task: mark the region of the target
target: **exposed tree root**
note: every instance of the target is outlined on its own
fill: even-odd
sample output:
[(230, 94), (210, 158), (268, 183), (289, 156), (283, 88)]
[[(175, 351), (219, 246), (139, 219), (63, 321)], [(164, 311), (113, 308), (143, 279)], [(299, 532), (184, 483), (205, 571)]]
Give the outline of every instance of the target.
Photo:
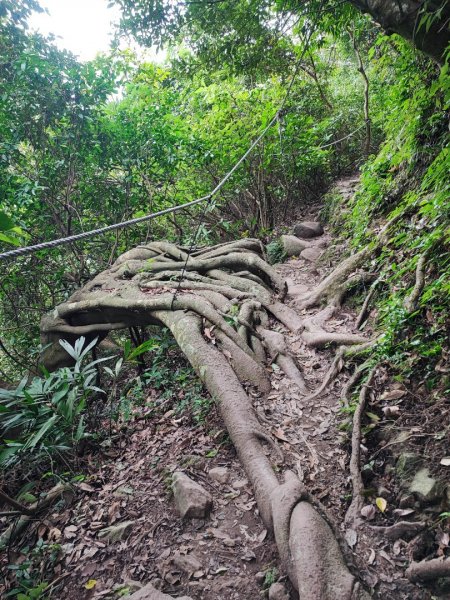
[(377, 287), (382, 279), (378, 278), (373, 282), (365, 299), (359, 313), (355, 323), (355, 327), (360, 330), (365, 321), (367, 313), (368, 313), (370, 305), (375, 294), (377, 290)]
[(392, 225), (405, 216), (404, 213), (395, 216), (389, 221), (384, 226), (378, 233), (373, 242), (354, 254), (339, 263), (337, 267), (315, 288), (309, 294), (304, 297), (299, 299), (298, 304), (299, 308), (304, 309), (308, 309), (319, 305), (323, 303), (334, 306), (339, 306), (346, 291), (360, 281), (369, 280), (373, 280), (375, 276), (373, 274), (355, 273), (369, 258), (375, 255), (387, 240), (387, 233)]
[(163, 242), (152, 243), (129, 252), (58, 308), (42, 320), (42, 343), (51, 345), (43, 355), (43, 363), (52, 370), (69, 358), (58, 342), (62, 336), (72, 341), (84, 331), (91, 340), (97, 335), (104, 336), (109, 329), (159, 323), (169, 328), (181, 349), (217, 404), (226, 427), (253, 488), (261, 516), (267, 528), (274, 532), (280, 554), (294, 585), (299, 589), (302, 600), (346, 600), (368, 598), (346, 566), (342, 552), (323, 510), (307, 494), (294, 474), (286, 474), (286, 483), (280, 484), (272, 464), (283, 461), (281, 450), (258, 420), (245, 387), (249, 383), (258, 387), (263, 394), (269, 390), (268, 372), (264, 363), (266, 352), (298, 386), (302, 393), (307, 392), (300, 369), (287, 349), (283, 334), (270, 330), (268, 312), (292, 331), (301, 331), (311, 345), (319, 346), (330, 343), (351, 344), (368, 341), (360, 336), (328, 333), (321, 326), (334, 312), (334, 306), (312, 319), (303, 319), (282, 302), (288, 286), (275, 270), (265, 262), (261, 243), (254, 239), (199, 250), (187, 259), (185, 249)]
[(346, 283), (350, 275), (364, 263), (374, 251), (369, 245), (355, 254), (352, 255), (340, 263), (337, 268), (332, 271), (309, 295), (298, 303), (299, 307), (305, 309), (314, 307), (324, 301), (331, 303), (340, 297), (342, 288)]
[(395, 541), (401, 538), (404, 539), (411, 539), (426, 527), (426, 523), (423, 522), (400, 521), (389, 527), (371, 526), (371, 530), (379, 533), (382, 537), (390, 540), (391, 541)]
[(302, 338), (310, 347), (317, 348), (321, 348), (330, 344), (343, 345), (353, 345), (366, 343), (368, 340), (364, 337), (355, 334), (335, 333), (329, 333), (323, 328), (323, 324), (332, 317), (335, 311), (335, 306), (329, 306), (313, 316), (303, 320), (303, 329)]
[(406, 571), (405, 574), (408, 579), (414, 583), (422, 581), (434, 581), (442, 577), (450, 577), (450, 558), (436, 558), (438, 559), (426, 560), (419, 562), (413, 562)]
[(8, 527), (0, 537), (0, 548), (5, 548), (10, 543), (16, 539), (41, 511), (48, 507), (64, 493), (70, 490), (70, 486), (67, 484), (58, 484), (49, 491), (45, 497), (34, 503), (28, 508), (28, 512), (19, 518), (17, 522), (15, 522)]
[(341, 394), (341, 401), (343, 406), (348, 407), (349, 405), (350, 392), (356, 385), (359, 382), (368, 366), (369, 365), (365, 362), (360, 365), (356, 367), (353, 373), (342, 389)]
[(416, 275), (415, 284), (409, 296), (406, 297), (404, 301), (404, 306), (405, 310), (409, 313), (416, 311), (418, 307), (418, 303), (424, 287), (425, 283), (425, 274), (426, 258), (426, 254), (419, 257), (416, 267)]
[(352, 501), (345, 516), (345, 523), (350, 527), (357, 527), (361, 522), (361, 509), (363, 506), (363, 495), (364, 487), (361, 474), (360, 465), (361, 424), (363, 415), (366, 408), (372, 382), (376, 373), (377, 365), (370, 372), (366, 381), (362, 386), (359, 398), (359, 402), (354, 414), (353, 420), (352, 441), (352, 449), (350, 463), (350, 474), (352, 485)]
[(301, 393), (307, 393), (307, 390), (305, 382), (300, 370), (295, 360), (288, 351), (284, 336), (278, 332), (272, 331), (259, 327), (257, 330), (260, 335), (270, 354), (273, 361), (281, 368), (288, 378), (296, 384)]
[[(363, 343), (350, 346), (340, 346), (336, 353), (335, 357), (327, 373), (326, 373), (322, 383), (317, 390), (305, 398), (304, 401), (310, 401), (320, 396), (333, 382), (345, 365), (346, 359), (354, 357), (365, 352), (373, 346), (375, 342), (372, 339)], [(347, 385), (351, 382), (351, 384), (343, 398), (345, 398), (350, 390), (350, 388), (358, 381), (351, 381), (350, 379)]]

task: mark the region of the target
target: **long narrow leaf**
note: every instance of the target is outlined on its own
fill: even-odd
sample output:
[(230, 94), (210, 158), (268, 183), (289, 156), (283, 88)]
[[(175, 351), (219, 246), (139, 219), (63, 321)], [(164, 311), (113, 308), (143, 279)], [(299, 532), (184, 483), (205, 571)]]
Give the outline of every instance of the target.
[(56, 423), (60, 418), (58, 415), (54, 415), (46, 421), (36, 434), (29, 439), (24, 446), (24, 449), (30, 449), (35, 447), (36, 445), (45, 435)]

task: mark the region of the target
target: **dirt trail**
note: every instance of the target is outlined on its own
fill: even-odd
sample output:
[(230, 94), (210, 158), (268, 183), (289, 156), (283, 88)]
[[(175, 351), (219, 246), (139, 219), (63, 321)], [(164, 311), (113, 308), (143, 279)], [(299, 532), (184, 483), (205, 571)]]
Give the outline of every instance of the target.
[[(50, 566), (58, 581), (49, 597), (81, 600), (93, 598), (119, 598), (139, 588), (140, 582), (150, 582), (174, 597), (186, 594), (197, 600), (257, 599), (264, 597), (271, 583), (281, 580), (291, 600), (299, 598), (281, 567), (275, 544), (263, 526), (252, 491), (214, 406), (203, 423), (194, 423), (189, 408), (181, 414), (175, 410), (183, 396), (183, 391), (174, 389), (171, 397), (163, 401), (153, 389), (122, 433), (98, 454), (89, 456), (82, 470), (89, 475), (78, 487), (80, 494), (75, 504), (63, 512), (54, 511), (40, 527), (47, 540), (61, 545), (63, 559)], [(349, 446), (340, 427), (347, 417), (341, 410), (341, 389), (350, 375), (345, 370), (324, 394), (308, 401), (275, 364), (270, 370), (272, 389), (264, 403), (258, 394), (254, 393), (254, 407), (259, 420), (277, 441), (285, 456), (284, 469), (289, 468), (296, 473), (311, 495), (322, 504), (335, 526), (348, 561), (362, 577), (368, 589), (376, 588), (375, 596), (387, 600), (426, 600), (431, 595), (409, 583), (403, 575), (407, 548), (399, 546), (395, 549), (381, 534), (367, 527), (345, 530), (342, 524), (351, 496), (349, 473)], [(298, 311), (298, 298), (316, 286), (338, 261), (343, 248), (332, 247), (330, 237), (325, 233), (327, 248), (318, 264), (295, 258), (277, 266), (278, 273), (289, 281), (291, 293), (286, 302)], [(180, 468), (211, 492), (214, 500), (213, 512), (207, 520), (181, 521), (174, 508), (170, 488), (171, 474)], [(309, 347), (300, 335), (288, 331), (279, 324), (272, 324), (287, 338), (290, 352), (296, 357), (311, 393), (321, 384), (336, 355), (333, 349), (317, 350)], [(344, 306), (325, 324), (328, 332), (359, 333), (355, 326), (356, 312)], [(130, 526), (121, 540), (111, 544), (98, 537), (99, 529), (128, 521)], [(210, 478), (207, 472), (218, 465), (229, 469), (229, 482), (220, 484)], [(351, 178), (339, 182), (339, 193), (350, 196), (358, 180)], [(299, 311), (302, 318), (316, 314), (317, 309)], [(154, 406), (152, 418), (146, 419), (147, 404)], [(317, 217), (317, 212), (313, 210), (301, 217)], [(174, 363), (185, 361), (179, 353), (173, 359)], [(380, 513), (372, 524), (382, 523)], [(370, 338), (371, 330), (365, 328), (364, 335)]]

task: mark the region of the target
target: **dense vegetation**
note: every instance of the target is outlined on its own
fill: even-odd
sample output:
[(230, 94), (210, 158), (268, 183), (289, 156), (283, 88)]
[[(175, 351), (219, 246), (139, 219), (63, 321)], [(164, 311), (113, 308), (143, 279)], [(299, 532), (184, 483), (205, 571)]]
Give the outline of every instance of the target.
[[(300, 6), (291, 2), (189, 2), (185, 11), (165, 10), (169, 4), (118, 0), (123, 10), (122, 29), (143, 43), (169, 45), (169, 59), (164, 64), (142, 62), (131, 51), (111, 50), (111, 53), (82, 64), (69, 52), (58, 50), (53, 41), (26, 29), (29, 12), (40, 8), (30, 0), (0, 2), (0, 251), (66, 236), (139, 216), (206, 195), (233, 165), (283, 104), (283, 111), (263, 141), (222, 190), (204, 216), (200, 207), (142, 225), (0, 264), (0, 382), (12, 390), (29, 371), (37, 376), (31, 383), (24, 378), (16, 391), (1, 391), (2, 462), (4, 466), (23, 459), (64, 460), (64, 453), (98, 434), (93, 400), (103, 393), (96, 380), (95, 362), (87, 363), (80, 345), (70, 350), (77, 364), (51, 374), (39, 372), (39, 318), (142, 240), (167, 239), (188, 246), (256, 236), (268, 244), (277, 237), (295, 208), (325, 198), (323, 214), (337, 235), (350, 240), (349, 253), (371, 243), (384, 222), (393, 221), (388, 240), (371, 258), (370, 268), (376, 273), (376, 312), (373, 324), (381, 334), (368, 362), (385, 361), (397, 377), (410, 377), (413, 372), (431, 395), (448, 393), (450, 313), (450, 159), (449, 160), (448, 111), (450, 107), (449, 53), (439, 55), (439, 65), (398, 35), (388, 36), (352, 6), (313, 1)], [(171, 378), (162, 360), (168, 339), (152, 336), (141, 340), (136, 331), (134, 352), (123, 338), (115, 350), (133, 364), (144, 352), (151, 352), (147, 365), (139, 364), (141, 379), (137, 385), (167, 386)], [(123, 366), (116, 357), (105, 363), (103, 387), (112, 389), (110, 418), (130, 412), (128, 389), (122, 394), (118, 389)], [(361, 187), (348, 205), (329, 190), (337, 177), (361, 170)], [(184, 366), (177, 368), (174, 378), (186, 393), (182, 396), (197, 404), (196, 418), (203, 418), (206, 403)], [(421, 35), (440, 22), (442, 14), (426, 3), (416, 24)], [(425, 280), (412, 304), (408, 302), (420, 268)]]

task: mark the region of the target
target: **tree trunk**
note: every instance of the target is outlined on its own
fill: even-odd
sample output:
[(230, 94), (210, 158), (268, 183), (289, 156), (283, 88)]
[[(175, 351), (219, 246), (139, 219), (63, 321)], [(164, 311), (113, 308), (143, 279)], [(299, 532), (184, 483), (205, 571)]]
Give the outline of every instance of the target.
[[(445, 51), (449, 44), (450, 38), (449, 33), (450, 3), (444, 0), (431, 0), (425, 3), (421, 1), (411, 0), (406, 0), (402, 2), (396, 2), (392, 0), (349, 0), (354, 6), (363, 12), (368, 14), (390, 34), (396, 33), (403, 37), (438, 63), (443, 64)], [(427, 32), (427, 25), (419, 26), (422, 16), (426, 13), (434, 15)], [(441, 9), (439, 16), (435, 14)]]

